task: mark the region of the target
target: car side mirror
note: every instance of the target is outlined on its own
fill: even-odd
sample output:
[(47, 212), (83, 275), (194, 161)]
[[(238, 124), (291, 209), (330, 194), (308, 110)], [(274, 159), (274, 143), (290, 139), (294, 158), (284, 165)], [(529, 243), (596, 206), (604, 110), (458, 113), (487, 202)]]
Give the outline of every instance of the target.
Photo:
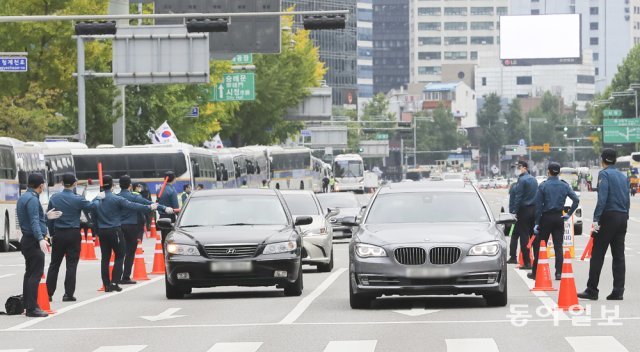
[(514, 214), (506, 213), (501, 213), (498, 218), (498, 221), (496, 221), (496, 224), (501, 225), (511, 225), (516, 223), (516, 218)]
[(340, 209), (338, 208), (327, 208), (327, 214), (326, 216), (327, 218), (336, 216), (340, 213)]
[(173, 225), (170, 218), (161, 218), (157, 220), (157, 227), (161, 229), (162, 230), (171, 230), (173, 229)]
[(350, 216), (348, 217), (344, 217), (340, 222), (344, 225), (352, 227), (359, 226), (359, 222), (357, 218), (358, 217)]
[(309, 216), (299, 216), (295, 218), (295, 222), (294, 225), (296, 226), (300, 226), (309, 225), (313, 223), (313, 218)]

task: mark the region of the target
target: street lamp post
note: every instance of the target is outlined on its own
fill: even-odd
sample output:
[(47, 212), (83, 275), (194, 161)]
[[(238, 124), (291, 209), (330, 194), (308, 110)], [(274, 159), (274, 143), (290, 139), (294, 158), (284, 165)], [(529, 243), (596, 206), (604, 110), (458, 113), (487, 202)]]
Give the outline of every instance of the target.
[(413, 167), (416, 168), (417, 166), (417, 158), (416, 154), (417, 146), (417, 122), (421, 120), (426, 121), (424, 120), (428, 120), (428, 118), (421, 118), (413, 116), (413, 151), (414, 149), (413, 158)]
[(635, 101), (635, 117), (637, 118), (639, 117), (638, 110), (639, 109), (638, 104), (638, 91), (635, 89), (640, 89), (640, 84), (632, 84), (630, 88), (625, 91), (617, 92), (612, 92), (611, 96), (615, 98), (624, 97), (634, 97)]

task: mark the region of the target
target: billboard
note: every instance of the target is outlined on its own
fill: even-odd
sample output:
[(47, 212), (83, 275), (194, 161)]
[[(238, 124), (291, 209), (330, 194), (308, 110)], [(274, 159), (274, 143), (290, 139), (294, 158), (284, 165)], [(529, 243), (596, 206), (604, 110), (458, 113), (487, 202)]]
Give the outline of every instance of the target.
[(500, 58), (505, 66), (519, 66), (553, 64), (582, 64), (581, 31), (581, 18), (579, 14), (559, 14), (555, 15), (500, 16)]

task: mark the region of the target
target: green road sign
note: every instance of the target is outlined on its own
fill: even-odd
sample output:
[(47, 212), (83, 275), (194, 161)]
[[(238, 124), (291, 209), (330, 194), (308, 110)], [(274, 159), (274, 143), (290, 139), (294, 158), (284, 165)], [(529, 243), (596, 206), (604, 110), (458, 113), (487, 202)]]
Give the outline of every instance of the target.
[(602, 111), (605, 118), (610, 117), (622, 117), (622, 110), (618, 109), (606, 109)]
[(235, 65), (249, 65), (253, 64), (253, 55), (251, 54), (239, 54), (232, 58), (232, 64)]
[(223, 82), (218, 84), (214, 87), (214, 91), (210, 95), (210, 101), (220, 102), (237, 101), (251, 101), (255, 100), (255, 73), (233, 73), (231, 74), (224, 74)]
[(389, 137), (388, 134), (384, 133), (378, 133), (375, 135), (375, 139), (378, 140), (388, 140)]
[(604, 137), (604, 143), (614, 143), (618, 144), (625, 143), (636, 143), (640, 142), (640, 118), (630, 118), (626, 119), (603, 119)]

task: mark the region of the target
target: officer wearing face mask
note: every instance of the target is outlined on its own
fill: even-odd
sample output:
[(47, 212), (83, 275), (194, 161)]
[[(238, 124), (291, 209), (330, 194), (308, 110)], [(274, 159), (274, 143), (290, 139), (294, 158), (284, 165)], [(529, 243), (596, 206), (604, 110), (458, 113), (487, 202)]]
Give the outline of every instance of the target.
[(513, 187), (513, 202), (509, 202), (510, 213), (515, 214), (517, 218), (513, 236), (519, 239), (523, 257), (524, 265), (519, 269), (526, 270), (530, 270), (531, 266), (529, 250), (527, 246), (530, 236), (532, 235), (535, 221), (535, 211), (536, 197), (538, 186), (536, 179), (528, 173), (528, 162), (521, 160), (517, 162), (515, 173), (518, 178), (517, 184)]

